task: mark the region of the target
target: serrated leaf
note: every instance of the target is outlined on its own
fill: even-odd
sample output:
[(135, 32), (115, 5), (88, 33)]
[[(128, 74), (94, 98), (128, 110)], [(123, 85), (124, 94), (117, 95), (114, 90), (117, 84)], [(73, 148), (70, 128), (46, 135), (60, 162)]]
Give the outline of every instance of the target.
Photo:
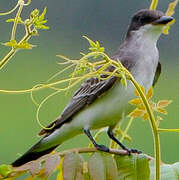
[(117, 180), (117, 167), (115, 162), (111, 155), (110, 155), (106, 153), (96, 152), (89, 158), (88, 165), (88, 169), (89, 175), (91, 180)]
[(83, 180), (83, 160), (81, 156), (79, 154), (75, 153), (67, 153), (64, 158), (63, 165), (63, 176), (64, 180), (72, 180), (76, 179)]
[(138, 98), (134, 99), (133, 99), (128, 102), (133, 105), (138, 105), (142, 104), (142, 100)]
[(118, 171), (118, 179), (121, 180), (127, 179), (132, 180), (136, 179), (137, 180), (148, 180), (150, 175), (149, 162), (147, 158), (144, 154), (133, 154), (129, 156), (125, 156), (115, 155), (114, 158), (116, 160)]
[(167, 114), (168, 113), (165, 109), (161, 108), (157, 108), (157, 112), (159, 112), (163, 114)]
[(157, 103), (157, 107), (161, 107), (162, 108), (166, 107), (173, 102), (170, 100), (161, 100)]
[(153, 95), (153, 88), (151, 87), (148, 91), (146, 95), (146, 98), (149, 100)]

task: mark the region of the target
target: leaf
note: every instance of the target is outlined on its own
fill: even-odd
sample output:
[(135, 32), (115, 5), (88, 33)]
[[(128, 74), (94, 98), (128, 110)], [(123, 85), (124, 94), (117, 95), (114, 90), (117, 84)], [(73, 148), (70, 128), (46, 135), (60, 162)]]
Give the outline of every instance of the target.
[(136, 109), (132, 111), (129, 115), (131, 117), (135, 118), (143, 116), (144, 112), (144, 111), (137, 108)]
[(163, 108), (167, 106), (173, 102), (170, 100), (161, 100), (157, 103), (157, 107), (159, 107)]
[[(39, 17), (39, 20), (42, 22), (44, 20), (46, 12), (47, 12), (47, 8), (45, 7), (42, 13)], [(45, 23), (46, 23), (46, 22), (45, 21)]]
[(23, 165), (19, 167), (15, 167), (14, 169), (16, 172), (20, 172), (29, 171), (32, 176), (39, 174), (42, 168), (41, 163), (37, 161), (30, 161), (30, 162)]
[(24, 41), (17, 45), (17, 48), (24, 49), (31, 49), (35, 46), (31, 44), (26, 41)]
[(174, 11), (176, 6), (179, 1), (179, 0), (176, 0), (174, 1), (173, 2), (169, 4), (168, 8), (165, 14), (167, 15), (165, 16), (171, 16), (176, 12)]
[(147, 158), (144, 154), (133, 154), (129, 156), (115, 155), (114, 158), (116, 160), (118, 171), (118, 179), (121, 180), (125, 179), (134, 180), (134, 179), (139, 180), (148, 180), (150, 175), (149, 162)]
[(165, 109), (161, 108), (157, 108), (157, 112), (159, 112), (163, 114), (168, 114), (168, 113)]
[(3, 45), (12, 47), (17, 48), (18, 45), (16, 40), (10, 40), (10, 41), (3, 44)]
[(106, 153), (96, 152), (90, 158), (88, 162), (88, 169), (89, 175), (91, 180), (117, 180), (117, 167), (115, 162), (112, 156)]
[[(179, 162), (178, 162), (174, 164), (162, 164), (161, 167), (161, 180), (178, 180), (179, 178)], [(153, 159), (150, 163), (150, 171), (151, 169), (150, 173), (151, 172), (150, 176), (150, 180), (153, 180), (155, 176), (154, 160)]]
[(138, 98), (134, 99), (133, 99), (128, 102), (133, 105), (138, 105), (142, 104), (142, 100)]
[[(18, 22), (19, 24), (23, 24), (24, 23), (21, 18), (22, 17), (18, 17)], [(7, 19), (6, 22), (14, 22), (16, 20), (14, 19)]]
[(105, 165), (106, 171), (106, 180), (116, 180), (118, 179), (117, 166), (115, 161), (113, 157), (112, 156), (112, 155), (105, 153), (103, 153), (103, 157)]
[(147, 112), (143, 115), (142, 119), (143, 117), (143, 120), (145, 120), (149, 119), (148, 113)]
[(42, 177), (44, 177), (48, 178), (56, 169), (59, 164), (60, 160), (60, 156), (57, 154), (53, 154), (55, 155), (50, 155), (46, 161), (45, 159), (44, 169)]
[(153, 95), (153, 88), (151, 87), (148, 91), (146, 95), (146, 98), (149, 100)]
[(35, 27), (38, 29), (50, 29), (50, 27), (48, 26), (43, 25), (39, 24), (38, 23)]
[[(175, 10), (174, 12), (175, 8), (179, 1), (177, 0), (173, 1), (173, 2), (169, 4), (166, 14), (166, 16), (172, 16), (175, 12)], [(171, 20), (173, 21), (169, 22), (163, 31), (163, 32), (165, 35), (169, 34), (169, 30), (171, 25), (175, 23), (175, 20)]]
[(11, 166), (9, 165), (2, 164), (1, 166), (0, 164), (0, 175), (3, 177), (7, 177), (13, 170)]
[(75, 180), (73, 179), (83, 180), (83, 160), (81, 156), (79, 154), (75, 153), (67, 153), (64, 158), (63, 165), (63, 176), (64, 180)]

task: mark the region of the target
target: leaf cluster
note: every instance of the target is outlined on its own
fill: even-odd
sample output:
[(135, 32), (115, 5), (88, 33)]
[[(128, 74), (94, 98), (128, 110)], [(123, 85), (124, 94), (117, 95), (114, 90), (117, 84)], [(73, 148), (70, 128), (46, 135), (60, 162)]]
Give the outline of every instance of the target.
[[(129, 117), (138, 118), (140, 117), (144, 119), (142, 120), (149, 120), (149, 114), (148, 114), (144, 104), (141, 98), (139, 93), (135, 90), (135, 95), (138, 97), (135, 99), (131, 99), (129, 103), (136, 106), (136, 109), (132, 111), (129, 115)], [(153, 101), (151, 99), (153, 95), (153, 88), (151, 87), (146, 94), (146, 97), (149, 102), (151, 109), (156, 112), (167, 115), (167, 112), (165, 108), (173, 101), (169, 100), (161, 100), (156, 103)], [(157, 115), (157, 120), (162, 120), (162, 117), (158, 116)], [(141, 89), (145, 95), (145, 91), (144, 87), (141, 87)]]
[[(32, 180), (38, 177), (38, 179), (47, 179), (55, 172), (57, 172), (56, 180), (71, 180), (75, 179), (82, 180), (107, 180), (130, 179), (134, 179), (153, 180), (155, 175), (154, 174), (154, 160), (144, 154), (133, 154), (129, 156), (119, 155), (112, 155), (108, 153), (100, 152), (95, 152), (90, 155), (86, 162), (78, 151), (74, 152), (67, 152), (61, 156), (57, 153), (50, 154), (38, 160), (30, 162), (29, 163), (17, 168), (14, 168), (8, 165), (0, 165), (0, 172), (1, 178), (7, 179), (10, 178), (11, 180), (16, 178), (25, 173), (29, 172), (30, 176), (25, 179), (28, 180)], [(179, 163), (171, 164), (172, 165), (161, 163), (162, 174), (162, 178), (176, 180), (179, 178)]]

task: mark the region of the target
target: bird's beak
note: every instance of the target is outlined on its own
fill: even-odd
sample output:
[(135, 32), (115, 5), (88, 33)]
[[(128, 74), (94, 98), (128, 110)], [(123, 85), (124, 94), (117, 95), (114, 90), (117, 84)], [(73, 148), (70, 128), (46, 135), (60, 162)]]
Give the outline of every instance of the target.
[(161, 18), (156, 20), (157, 21), (152, 22), (153, 25), (166, 25), (173, 20), (174, 20), (174, 18), (170, 16), (162, 16)]

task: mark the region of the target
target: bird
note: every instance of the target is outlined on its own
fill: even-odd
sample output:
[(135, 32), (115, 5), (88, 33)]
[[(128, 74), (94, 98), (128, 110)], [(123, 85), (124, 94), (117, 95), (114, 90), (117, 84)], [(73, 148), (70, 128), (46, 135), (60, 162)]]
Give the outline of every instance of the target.
[[(129, 80), (126, 89), (121, 82), (119, 77), (113, 76), (106, 79), (100, 79), (96, 77), (92, 77), (83, 82), (80, 87), (76, 91), (67, 105), (64, 109), (60, 116), (45, 129), (42, 129), (39, 134), (42, 138), (23, 155), (12, 163), (12, 167), (17, 167), (36, 159), (53, 151), (58, 146), (77, 135), (84, 133), (98, 150), (106, 152), (110, 152), (107, 146), (97, 143), (91, 134), (91, 130), (95, 130), (100, 128), (107, 127), (108, 128), (107, 133), (109, 137), (125, 150), (130, 153), (139, 151), (135, 149), (130, 149), (120, 142), (114, 135), (113, 131), (115, 127), (119, 122), (124, 114), (130, 113), (134, 108), (128, 102), (135, 97), (134, 92), (134, 88), (131, 82)], [(137, 82), (147, 90), (152, 86), (154, 86), (158, 80), (161, 72), (161, 65), (159, 59), (159, 52), (157, 46), (157, 42), (166, 25), (173, 20), (173, 17), (167, 16), (161, 11), (157, 10), (141, 9), (132, 16), (124, 41), (116, 52), (111, 58), (116, 61), (120, 60), (124, 67), (129, 70)], [(111, 65), (108, 70), (110, 72), (114, 71), (115, 67)]]

